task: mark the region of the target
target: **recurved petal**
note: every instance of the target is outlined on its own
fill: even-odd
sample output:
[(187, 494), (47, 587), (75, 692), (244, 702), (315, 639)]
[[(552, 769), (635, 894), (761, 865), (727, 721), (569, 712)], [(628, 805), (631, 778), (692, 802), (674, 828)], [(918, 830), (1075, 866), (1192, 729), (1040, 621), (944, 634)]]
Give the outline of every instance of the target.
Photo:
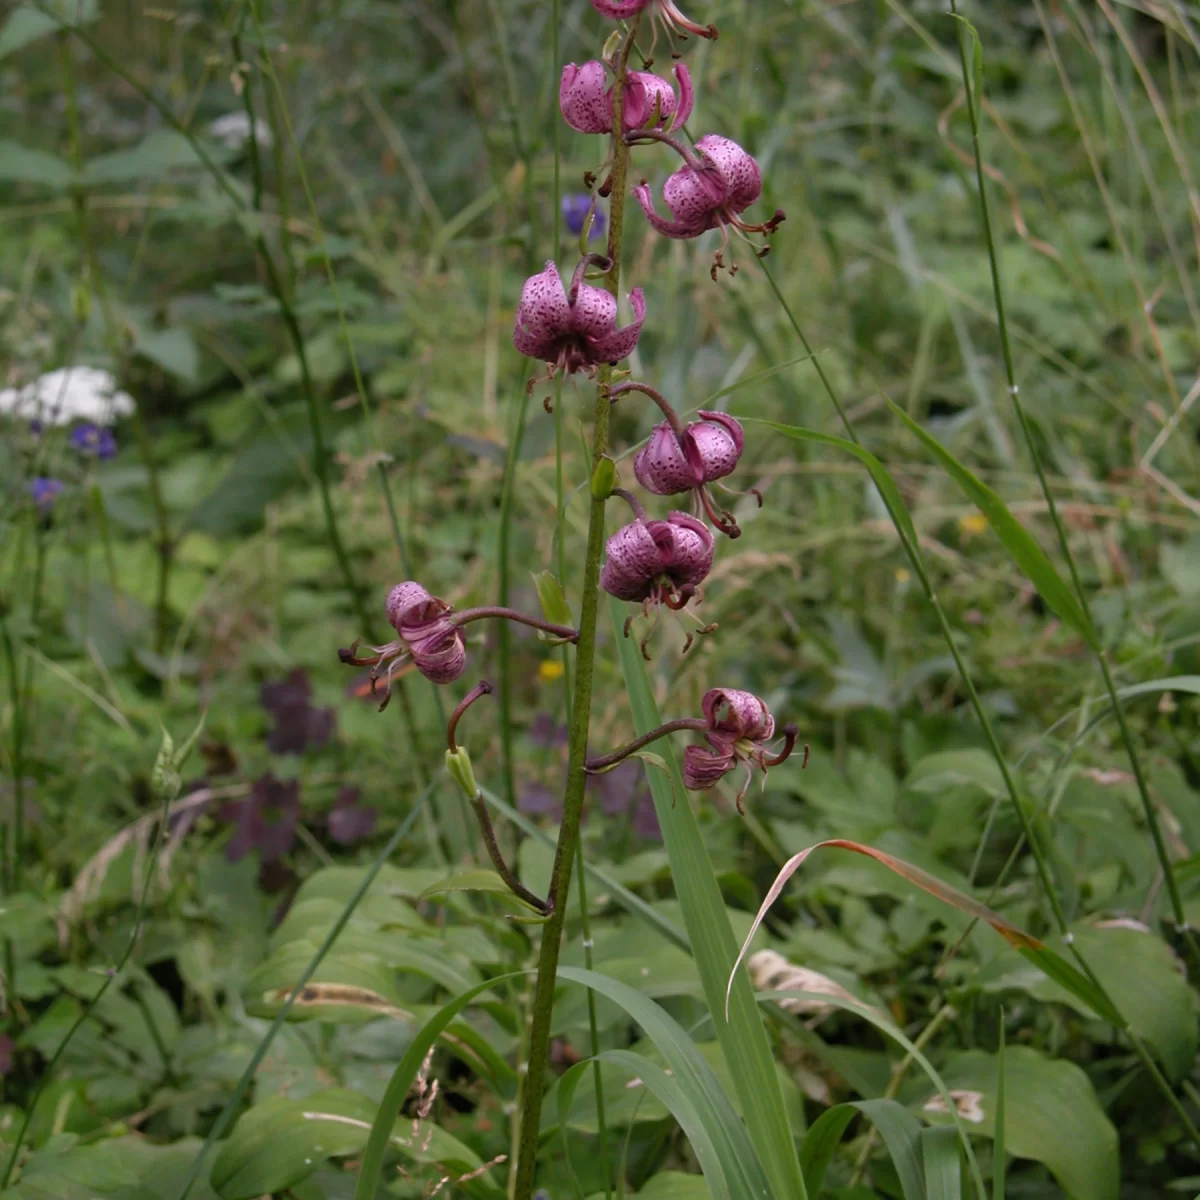
[(753, 741), (766, 741), (774, 735), (774, 720), (764, 701), (754, 694), (743, 690), (718, 688), (707, 691), (702, 700), (702, 709), (705, 718), (714, 731)]
[(602, 15), (611, 19), (621, 20), (630, 18), (651, 5), (656, 0), (591, 0), (593, 8)]
[(703, 482), (710, 482), (728, 476), (736, 469), (744, 444), (744, 433), (739, 421), (723, 413), (700, 411), (703, 420), (689, 424), (688, 430), (698, 451), (704, 469)]
[(589, 338), (589, 347), (595, 362), (616, 364), (633, 352), (637, 345), (646, 314), (646, 308), (643, 291), (640, 287), (635, 289), (628, 295), (635, 320), (620, 329), (613, 328), (602, 337)]
[(694, 102), (694, 93), (690, 73), (685, 63), (681, 62), (674, 66), (673, 71), (678, 84), (678, 98), (677, 107), (671, 127), (676, 128), (683, 126), (690, 117)]
[(631, 130), (638, 129), (649, 125), (660, 126), (668, 122), (676, 110), (676, 98), (673, 90), (667, 82), (658, 76), (648, 72), (629, 72), (626, 85), (623, 119), (624, 128)]
[(601, 573), (600, 584), (604, 590), (618, 599), (635, 601), (648, 597), (653, 580), (662, 573), (665, 565), (663, 553), (646, 521), (635, 520), (612, 535), (606, 545), (606, 561)]
[(463, 674), (466, 664), (466, 649), (461, 633), (448, 622), (449, 630), (439, 631), (436, 636), (420, 638), (410, 643), (413, 661), (422, 674), (434, 683), (443, 684), (453, 682)]
[(581, 66), (571, 63), (564, 66), (560, 82), (560, 110), (568, 125), (579, 132), (587, 134), (610, 133), (612, 125), (612, 103), (607, 72), (603, 63), (592, 59)]
[(633, 189), (633, 196), (638, 202), (651, 226), (663, 236), (676, 239), (684, 239), (697, 236), (708, 228), (707, 215), (701, 224), (676, 220), (669, 220), (661, 216), (655, 208), (650, 186), (643, 183)]
[(712, 533), (702, 521), (684, 512), (676, 511), (670, 513), (665, 523), (672, 532), (670, 548), (667, 558), (667, 574), (677, 586), (697, 586), (706, 578), (712, 566), (714, 554), (714, 539)]
[(553, 347), (554, 342), (570, 331), (571, 312), (559, 272), (554, 263), (548, 260), (544, 271), (528, 278), (524, 284), (518, 306), (514, 334), (514, 343), (519, 351), (531, 357), (546, 357), (543, 350)]
[(648, 490), (657, 495), (675, 495), (688, 491), (700, 482), (678, 439), (668, 423), (664, 422), (654, 427), (647, 444), (635, 455), (634, 472), (639, 483)]
[(419, 626), (448, 610), (449, 606), (429, 593), (422, 585), (413, 581), (405, 581), (393, 587), (389, 593), (386, 603), (387, 620), (400, 633), (400, 625)]
[(683, 775), (685, 787), (691, 790), (706, 790), (714, 786), (736, 764), (732, 752), (723, 754), (702, 746), (690, 745), (684, 750)]
[(663, 199), (679, 224), (693, 230), (685, 236), (696, 236), (717, 224), (716, 215), (729, 198), (725, 178), (716, 169), (699, 170), (685, 165), (670, 176), (663, 186)]
[(572, 327), (575, 332), (590, 339), (599, 339), (614, 332), (617, 315), (617, 302), (615, 297), (605, 289), (584, 283), (580, 283), (572, 308)]
[(733, 140), (709, 133), (698, 140), (696, 146), (716, 167), (726, 183), (728, 199), (734, 211), (740, 212), (760, 197), (762, 185), (761, 173), (756, 160)]

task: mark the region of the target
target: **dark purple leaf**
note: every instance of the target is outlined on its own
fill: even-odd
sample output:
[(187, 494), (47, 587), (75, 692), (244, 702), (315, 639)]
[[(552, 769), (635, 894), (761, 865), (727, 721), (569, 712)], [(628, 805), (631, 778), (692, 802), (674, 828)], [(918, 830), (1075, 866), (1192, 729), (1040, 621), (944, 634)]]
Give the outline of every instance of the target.
[(300, 798), (298, 781), (282, 781), (268, 773), (255, 782), (250, 796), (224, 810), (224, 815), (236, 823), (235, 831), (226, 847), (226, 855), (230, 862), (240, 861), (250, 850), (258, 849), (262, 863), (271, 863), (282, 857), (292, 846), (299, 817)]
[(340, 789), (328, 819), (328, 832), (332, 840), (342, 845), (350, 845), (369, 837), (375, 828), (377, 813), (375, 807), (359, 805), (359, 789), (351, 786)]
[(531, 782), (523, 782), (517, 788), (517, 806), (521, 811), (534, 815), (545, 815), (560, 819), (562, 812), (562, 790), (554, 790), (541, 783)]

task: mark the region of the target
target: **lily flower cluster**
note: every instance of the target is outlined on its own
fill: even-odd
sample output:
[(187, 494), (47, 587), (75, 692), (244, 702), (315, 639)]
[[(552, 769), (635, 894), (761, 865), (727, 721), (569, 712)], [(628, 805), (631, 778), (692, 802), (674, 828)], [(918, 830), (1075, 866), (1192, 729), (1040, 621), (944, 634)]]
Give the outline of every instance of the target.
[[(653, 495), (689, 499), (662, 518), (650, 516), (637, 496), (609, 480), (596, 498), (616, 497), (629, 505), (633, 519), (609, 537), (599, 585), (614, 598), (641, 605), (641, 616), (653, 622), (641, 643), (643, 655), (663, 609), (677, 615), (702, 599), (701, 588), (713, 565), (717, 532), (736, 539), (741, 533), (734, 516), (717, 504), (712, 490), (737, 469), (746, 442), (743, 426), (726, 412), (702, 410), (686, 425), (666, 397), (649, 384), (613, 371), (637, 349), (648, 308), (640, 286), (628, 293), (632, 321), (619, 325), (616, 288), (598, 285), (615, 270), (612, 257), (584, 251), (566, 280), (553, 260), (524, 282), (517, 307), (513, 341), (518, 352), (546, 365), (528, 384), (574, 374), (600, 375), (601, 394), (610, 404), (635, 393), (649, 398), (664, 415), (634, 459), (633, 473), (639, 485)], [(648, 70), (627, 69), (633, 33), (609, 39), (600, 58), (562, 68), (559, 109), (570, 128), (584, 134), (608, 134), (615, 150), (628, 156), (636, 146), (663, 144), (684, 160), (661, 188), (670, 217), (660, 216), (646, 180), (631, 189), (653, 230), (671, 239), (690, 239), (719, 228), (722, 239), (710, 272), (725, 268), (730, 234), (769, 237), (785, 217), (782, 211), (757, 224), (741, 216), (762, 194), (762, 175), (756, 159), (730, 139), (711, 132), (690, 144), (677, 139), (693, 111), (695, 99), (690, 71), (682, 61), (673, 65), (674, 84)], [(387, 597), (386, 615), (397, 636), (360, 656), (357, 642), (338, 653), (344, 663), (369, 667), (373, 692), (382, 679), (384, 708), (396, 674), (413, 668), (437, 685), (459, 680), (468, 664), (464, 626), (484, 617), (522, 622), (563, 643), (579, 640), (576, 629), (497, 606), (457, 610), (413, 580), (395, 585)], [(788, 758), (797, 743), (796, 726), (784, 725), (782, 746), (774, 750), (775, 721), (764, 701), (748, 691), (713, 687), (702, 697), (702, 716), (674, 720), (609, 754), (587, 759), (585, 769), (594, 774), (609, 770), (657, 738), (686, 729), (703, 734), (704, 744), (686, 748), (683, 777), (689, 790), (709, 789), (740, 765), (746, 770), (736, 801), (740, 812), (753, 767), (765, 772)], [(482, 681), (458, 704), (447, 729), (446, 765), (475, 807), (490, 859), (515, 895), (544, 915), (551, 904), (528, 892), (504, 863), (465, 749), (457, 744), (455, 729), (468, 708), (492, 689)], [(686, 18), (673, 0), (590, 0), (597, 13), (618, 21), (649, 15), (656, 36), (716, 38), (717, 30)], [(563, 215), (584, 243), (604, 227), (595, 194), (610, 195), (616, 171), (595, 188), (600, 171), (584, 176), (590, 194), (564, 197)], [(609, 250), (615, 254), (620, 230), (614, 227)], [(760, 258), (770, 248), (765, 242), (755, 249)], [(636, 612), (624, 625), (628, 637)], [(689, 632), (683, 652), (694, 643)]]

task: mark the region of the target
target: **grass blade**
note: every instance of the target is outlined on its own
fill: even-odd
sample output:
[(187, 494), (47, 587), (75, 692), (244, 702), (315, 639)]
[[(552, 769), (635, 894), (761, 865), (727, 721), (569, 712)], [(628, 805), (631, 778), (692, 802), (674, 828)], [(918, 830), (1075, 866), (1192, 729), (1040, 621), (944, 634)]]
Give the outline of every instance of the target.
[(924, 1128), (920, 1134), (919, 1142), (924, 1170), (926, 1200), (961, 1200), (962, 1194), (961, 1168), (957, 1140), (954, 1130), (948, 1126)]
[(1006, 1187), (1005, 1068), (1006, 1035), (1004, 1021), (1004, 1012), (1001, 1008), (999, 1026), (999, 1043), (997, 1067), (996, 1115), (994, 1119), (993, 1184), (993, 1200), (1004, 1200)]
[[(738, 949), (713, 871), (673, 753), (667, 745), (660, 751), (668, 766), (668, 776), (659, 771), (647, 772), (691, 946), (714, 1024), (750, 1133), (777, 1200), (805, 1200), (807, 1194), (768, 1039), (747, 978), (739, 973), (731, 984), (727, 1021), (723, 1017), (726, 987)], [(610, 611), (637, 734), (646, 733), (661, 722), (637, 644), (621, 635), (625, 612), (619, 601), (611, 600)]]
[(1062, 577), (1033, 537), (1016, 519), (998, 494), (985, 484), (936, 439), (892, 401), (887, 400), (891, 411), (924, 445), (986, 518), (989, 524), (1019, 568), (1034, 585), (1048, 605), (1094, 649), (1098, 647), (1098, 638), (1090, 618), (1071, 587)]

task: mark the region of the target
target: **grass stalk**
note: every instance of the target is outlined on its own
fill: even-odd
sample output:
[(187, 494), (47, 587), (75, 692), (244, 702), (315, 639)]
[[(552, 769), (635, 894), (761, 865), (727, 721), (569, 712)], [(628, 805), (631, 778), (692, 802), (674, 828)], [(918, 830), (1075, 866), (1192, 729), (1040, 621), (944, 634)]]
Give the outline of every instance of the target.
[[(897, 526), (897, 532), (930, 605), (993, 757), (1001, 774), (1005, 789), (1017, 815), (1023, 835), (1031, 850), (1039, 880), (1052, 910), (1055, 925), (1080, 968), (1097, 990), (1112, 1004), (1107, 991), (1074, 943), (1065, 914), (1052, 879), (1048, 863), (995, 732), (958, 645), (931, 579), (926, 571), (917, 546), (909, 546), (904, 531)], [(1197, 1138), (1198, 1130), (1182, 1106), (1139, 1036), (1125, 1022), (1122, 1029), (1139, 1057), (1193, 1139)], [(857, 445), (862, 444), (818, 359), (815, 355), (812, 360), (828, 396), (838, 413), (850, 441)], [(774, 280), (765, 261), (762, 266), (788, 320), (807, 353), (813, 355), (811, 345)]]
[[(598, 583), (604, 539), (605, 500), (591, 495), (576, 660), (576, 671), (569, 737), (568, 770), (562, 821), (552, 869), (550, 896), (554, 911), (543, 927), (531, 1021), (529, 1060), (521, 1109), (515, 1200), (532, 1200), (557, 969), (575, 856), (578, 848), (586, 781), (585, 764), (590, 720), (599, 598)], [(604, 284), (616, 298), (619, 288), (629, 147), (624, 144), (622, 111), (625, 76), (639, 21), (636, 17), (627, 31), (619, 55), (613, 92), (612, 183), (608, 253), (612, 265)], [(597, 381), (591, 467), (595, 471), (608, 447), (610, 367), (601, 367)]]
[[(333, 510), (327, 448), (318, 399), (308, 362), (307, 343), (290, 297), (262, 231), (262, 172), (251, 76), (247, 73), (243, 79), (242, 98), (250, 128), (250, 135), (247, 142), (254, 182), (253, 209), (260, 219), (256, 225), (253, 241), (267, 275), (269, 287), (279, 306), (283, 320), (297, 359), (313, 444), (313, 467), (320, 493), (326, 534), (360, 625), (366, 630), (369, 623), (363, 594), (355, 579)], [(230, 35), (235, 63), (244, 62), (240, 27)]]
[[(1039, 449), (1021, 399), (1008, 332), (1003, 289), (983, 169), (979, 133), (978, 98), (975, 94), (968, 62), (962, 18), (956, 20), (958, 45), (975, 159), (981, 223), (987, 250), (993, 296), (1008, 392), (1039, 481), (1074, 590), (1085, 613), (1091, 621), (1090, 605), (1053, 492), (1048, 483)], [(1200, 949), (1190, 931), (1177, 881), (1137, 748), (1118, 699), (1105, 648), (1095, 644), (1090, 647), (1094, 652), (1131, 766), (1145, 818), (1163, 874), (1176, 924), (1184, 934), (1195, 962), (1200, 964)], [(951, 0), (951, 13), (958, 18), (957, 0)]]

